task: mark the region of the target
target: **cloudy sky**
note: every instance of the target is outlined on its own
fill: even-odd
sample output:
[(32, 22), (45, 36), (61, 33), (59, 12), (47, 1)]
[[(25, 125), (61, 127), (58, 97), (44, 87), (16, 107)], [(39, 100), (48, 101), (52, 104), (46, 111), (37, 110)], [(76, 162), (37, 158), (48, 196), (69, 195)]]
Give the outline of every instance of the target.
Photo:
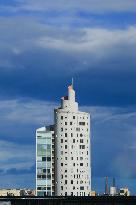
[(128, 186), (132, 192), (136, 194), (136, 165), (135, 161), (136, 151), (136, 49), (136, 0), (130, 0), (49, 0), (0, 0), (0, 187), (35, 187), (35, 132), (36, 128), (53, 123), (53, 109), (59, 105), (60, 101), (60, 97), (67, 93), (67, 87), (71, 82), (71, 78), (74, 77), (74, 85), (76, 92), (77, 100), (80, 105), (80, 109), (91, 113), (92, 140), (92, 188), (100, 192), (104, 192), (104, 177), (109, 175), (110, 181), (114, 176), (116, 179), (116, 183), (118, 187)]

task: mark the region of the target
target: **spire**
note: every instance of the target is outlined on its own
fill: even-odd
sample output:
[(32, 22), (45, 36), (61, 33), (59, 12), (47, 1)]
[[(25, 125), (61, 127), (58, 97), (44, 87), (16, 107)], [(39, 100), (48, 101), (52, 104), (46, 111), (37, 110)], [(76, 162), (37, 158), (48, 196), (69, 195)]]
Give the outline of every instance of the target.
[(74, 81), (72, 76), (72, 89), (74, 89)]

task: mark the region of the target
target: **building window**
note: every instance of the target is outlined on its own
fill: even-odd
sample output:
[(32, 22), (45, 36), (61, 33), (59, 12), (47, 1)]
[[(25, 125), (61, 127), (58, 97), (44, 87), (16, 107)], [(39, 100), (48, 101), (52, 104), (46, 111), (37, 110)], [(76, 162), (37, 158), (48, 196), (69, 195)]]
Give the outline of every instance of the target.
[(37, 138), (42, 138), (42, 136), (37, 136)]
[(51, 157), (47, 157), (47, 161), (51, 161)]
[(63, 116), (61, 116), (62, 121), (63, 120)]
[(80, 186), (80, 190), (84, 190), (84, 186)]
[(75, 166), (75, 163), (73, 163), (73, 166)]
[(42, 161), (46, 161), (46, 157), (42, 157)]
[(51, 190), (51, 187), (47, 187), (47, 190)]
[(70, 122), (70, 125), (72, 125), (72, 122)]
[(61, 179), (63, 179), (63, 175), (61, 175)]
[(65, 137), (67, 137), (67, 133), (65, 133)]
[(80, 147), (79, 145), (80, 149), (85, 149), (85, 145), (80, 145)]
[(65, 122), (65, 125), (67, 125), (67, 122)]
[(65, 149), (67, 149), (67, 145), (65, 145)]
[(81, 179), (80, 184), (83, 184), (83, 180), (82, 181)]
[(67, 184), (67, 180), (65, 180), (65, 184)]
[(73, 119), (75, 119), (75, 116), (73, 116)]
[(63, 163), (61, 163), (61, 166), (63, 166)]
[(80, 131), (80, 127), (79, 129), (77, 126), (76, 131)]
[(46, 173), (46, 169), (43, 169), (43, 173)]
[(63, 186), (61, 186), (61, 190), (63, 190)]
[(41, 187), (37, 187), (37, 190), (41, 190)]
[(71, 160), (73, 160), (73, 157), (71, 157)]
[(80, 139), (80, 143), (83, 143), (83, 139)]
[(67, 196), (67, 192), (65, 192), (65, 196)]
[(71, 196), (73, 196), (73, 192), (71, 192)]
[(83, 166), (83, 163), (80, 163), (80, 166)]
[(85, 122), (79, 122), (79, 125), (85, 125)]
[(61, 143), (63, 143), (63, 139), (61, 139)]
[(42, 175), (42, 179), (46, 179), (46, 175)]
[(71, 184), (73, 184), (73, 180), (71, 180)]
[(61, 131), (63, 131), (63, 128), (61, 128)]
[(75, 139), (73, 139), (73, 143), (75, 143)]
[(71, 137), (73, 137), (73, 133), (71, 133)]
[(65, 170), (65, 173), (67, 173), (67, 170)]

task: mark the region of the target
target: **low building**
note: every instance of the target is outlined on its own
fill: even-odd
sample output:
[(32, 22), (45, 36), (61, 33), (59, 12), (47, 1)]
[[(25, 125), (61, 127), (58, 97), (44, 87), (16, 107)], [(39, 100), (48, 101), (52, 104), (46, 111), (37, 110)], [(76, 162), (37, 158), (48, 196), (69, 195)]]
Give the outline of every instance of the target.
[(36, 190), (30, 189), (21, 189), (20, 192), (20, 196), (35, 196), (36, 194)]
[(91, 191), (90, 194), (90, 196), (96, 196), (96, 191)]
[(119, 192), (119, 195), (122, 196), (130, 196), (130, 190), (129, 192), (128, 188), (121, 188)]
[(35, 190), (29, 189), (0, 189), (0, 196), (35, 196)]
[(20, 196), (20, 189), (0, 189), (0, 196)]

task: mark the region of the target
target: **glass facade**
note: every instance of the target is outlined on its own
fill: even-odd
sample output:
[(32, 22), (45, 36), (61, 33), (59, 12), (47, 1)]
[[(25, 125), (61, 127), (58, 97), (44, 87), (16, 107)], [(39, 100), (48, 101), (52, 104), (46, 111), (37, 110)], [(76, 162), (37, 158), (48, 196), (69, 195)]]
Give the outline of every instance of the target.
[(36, 181), (36, 186), (37, 196), (50, 196), (54, 195), (54, 187), (53, 183), (54, 179), (54, 175), (52, 171), (54, 167), (54, 157), (52, 153), (54, 153), (53, 143), (54, 139), (54, 132), (52, 131), (47, 131), (45, 127), (37, 130), (36, 135), (36, 176), (37, 174)]

